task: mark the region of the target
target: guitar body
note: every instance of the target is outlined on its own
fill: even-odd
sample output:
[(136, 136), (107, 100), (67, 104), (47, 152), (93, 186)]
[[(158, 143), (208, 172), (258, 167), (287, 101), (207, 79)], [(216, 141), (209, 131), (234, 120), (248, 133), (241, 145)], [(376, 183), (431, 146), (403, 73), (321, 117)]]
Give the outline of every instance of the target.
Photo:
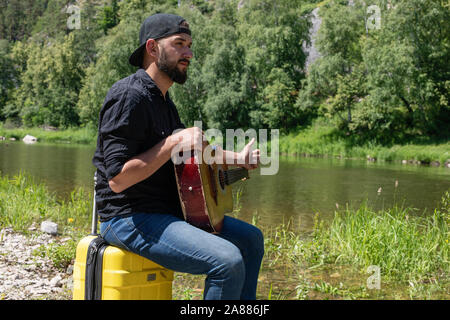
[[(209, 165), (203, 161), (199, 164), (197, 152), (192, 152), (190, 158), (182, 163), (175, 165), (175, 173), (181, 205), (185, 220), (189, 223), (208, 232), (217, 233), (221, 232), (225, 213), (233, 212), (233, 207), (232, 188), (227, 176), (228, 166), (225, 164), (213, 164)], [(233, 169), (243, 171), (248, 174), (246, 169)]]

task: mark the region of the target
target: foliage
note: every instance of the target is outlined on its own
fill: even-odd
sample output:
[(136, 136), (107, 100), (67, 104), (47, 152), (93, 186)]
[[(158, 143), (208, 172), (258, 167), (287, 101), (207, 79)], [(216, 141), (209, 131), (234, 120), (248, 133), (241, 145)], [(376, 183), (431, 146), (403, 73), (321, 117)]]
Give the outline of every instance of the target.
[(55, 267), (61, 270), (65, 271), (69, 265), (73, 262), (73, 259), (76, 253), (76, 247), (78, 243), (71, 239), (61, 245), (56, 243), (52, 243), (48, 245), (42, 245), (33, 251), (33, 255), (41, 257), (45, 257), (50, 259)]
[(342, 135), (350, 135), (361, 142), (376, 141), (385, 144), (404, 142), (423, 135), (438, 137), (448, 137), (449, 133), (447, 124), (450, 119), (448, 81), (450, 73), (447, 61), (450, 55), (449, 24), (450, 13), (441, 1), (424, 1), (420, 0), (408, 1), (374, 1), (381, 11), (380, 29), (369, 28), (368, 23), (370, 10), (363, 1), (354, 1), (354, 5), (350, 6), (344, 1), (331, 1), (319, 10), (323, 20), (318, 37), (319, 50), (323, 55), (311, 69), (297, 103), (304, 110), (316, 107), (316, 114), (326, 116), (334, 120)]
[[(373, 12), (365, 1), (328, 0), (285, 0), (271, 1), (251, 0), (181, 1), (145, 0), (105, 1), (88, 0), (75, 3), (81, 8), (81, 29), (69, 30), (67, 25), (69, 0), (4, 1), (0, 2), (0, 52), (0, 120), (25, 126), (52, 125), (57, 127), (96, 126), (105, 95), (114, 82), (133, 73), (136, 69), (128, 64), (128, 56), (138, 45), (138, 32), (142, 21), (149, 15), (159, 12), (176, 13), (186, 18), (192, 29), (194, 58), (190, 66), (188, 80), (183, 86), (175, 84), (170, 90), (184, 124), (190, 126), (197, 120), (203, 120), (204, 128), (277, 128), (286, 133), (301, 131), (319, 117), (325, 119), (336, 128), (337, 136), (358, 144), (374, 143), (388, 145), (408, 142), (421, 137), (448, 139), (450, 114), (449, 98), (450, 12), (440, 0), (376, 0), (370, 3), (380, 9), (380, 28), (372, 28)], [(306, 69), (303, 45), (310, 43), (311, 11), (317, 7), (322, 22), (316, 41), (321, 56)]]
[(21, 74), (21, 85), (18, 89), (15, 103), (20, 110), (20, 115), (25, 125), (29, 126), (48, 125), (59, 127), (66, 127), (79, 124), (78, 115), (75, 109), (75, 104), (80, 86), (80, 81), (84, 75), (80, 56), (76, 49), (76, 42), (73, 34), (64, 37), (64, 43), (49, 43), (43, 46), (37, 46), (34, 42), (25, 47), (28, 52), (27, 67), (26, 71)]

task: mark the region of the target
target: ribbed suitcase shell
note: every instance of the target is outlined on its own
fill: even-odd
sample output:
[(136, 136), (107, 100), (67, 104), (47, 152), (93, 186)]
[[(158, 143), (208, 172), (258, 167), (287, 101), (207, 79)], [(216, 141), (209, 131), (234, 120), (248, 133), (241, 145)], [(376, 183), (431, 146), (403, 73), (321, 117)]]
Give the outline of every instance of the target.
[[(102, 300), (172, 300), (172, 284), (174, 272), (159, 265), (145, 258), (131, 252), (112, 246), (108, 246), (105, 250), (103, 256), (102, 281), (101, 294)], [(97, 236), (87, 236), (80, 240), (77, 246), (73, 277), (73, 300), (85, 300), (85, 276), (87, 252), (90, 242)]]

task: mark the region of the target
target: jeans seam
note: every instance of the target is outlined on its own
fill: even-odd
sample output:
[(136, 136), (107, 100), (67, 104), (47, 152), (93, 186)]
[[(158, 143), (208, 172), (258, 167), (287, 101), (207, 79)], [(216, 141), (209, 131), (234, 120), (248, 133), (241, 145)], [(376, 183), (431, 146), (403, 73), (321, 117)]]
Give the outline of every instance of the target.
[(108, 224), (103, 232), (100, 232), (100, 236), (103, 238), (105, 238), (106, 235), (111, 228), (111, 224)]
[(118, 247), (123, 246), (121, 247), (128, 251), (133, 252), (125, 243), (123, 243), (114, 231), (114, 229), (110, 226), (112, 225), (109, 225), (106, 227), (105, 234), (106, 237), (106, 231), (110, 231), (111, 232), (111, 236), (113, 236), (119, 245), (120, 246)]

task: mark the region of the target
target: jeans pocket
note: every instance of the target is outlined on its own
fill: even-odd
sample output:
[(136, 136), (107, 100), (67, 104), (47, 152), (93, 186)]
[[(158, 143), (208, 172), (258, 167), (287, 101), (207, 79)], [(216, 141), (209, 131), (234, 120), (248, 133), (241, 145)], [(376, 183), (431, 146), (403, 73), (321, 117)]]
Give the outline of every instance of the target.
[(110, 226), (109, 222), (103, 231), (101, 230), (102, 228), (101, 226), (100, 230), (100, 236), (106, 240), (106, 237), (108, 233), (111, 228), (111, 224)]
[(128, 251), (132, 251), (118, 236), (114, 230), (114, 229), (111, 228), (108, 233), (106, 238), (105, 239), (107, 242), (114, 246), (124, 249)]
[[(121, 239), (118, 235), (118, 232), (120, 235), (121, 231), (120, 229), (123, 225), (123, 221), (119, 220), (120, 221), (110, 221), (106, 222), (106, 226), (99, 228), (101, 229), (100, 236), (109, 244), (126, 250), (131, 251), (125, 243)], [(117, 233), (115, 229), (119, 228)]]

